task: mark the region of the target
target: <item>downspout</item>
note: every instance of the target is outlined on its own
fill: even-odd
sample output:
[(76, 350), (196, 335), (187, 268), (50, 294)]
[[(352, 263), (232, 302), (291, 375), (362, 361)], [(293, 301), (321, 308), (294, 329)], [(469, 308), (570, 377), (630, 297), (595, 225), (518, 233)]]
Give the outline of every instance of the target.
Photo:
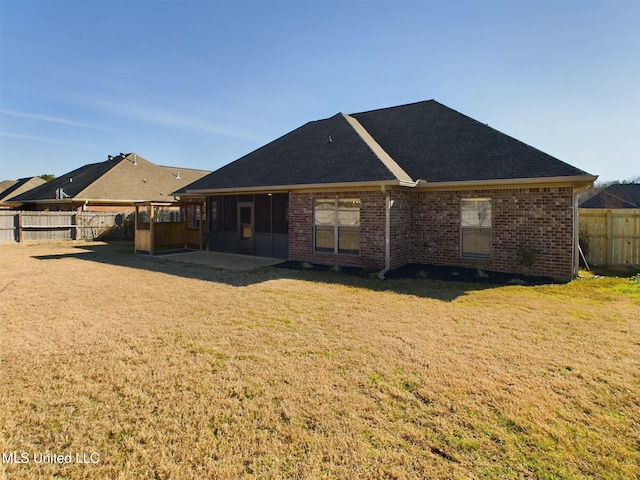
[(385, 264), (384, 269), (379, 272), (378, 277), (380, 280), (384, 280), (384, 276), (390, 269), (390, 230), (391, 232), (390, 223), (390, 212), (391, 204), (390, 193), (386, 189), (385, 185), (381, 185), (381, 190), (385, 195)]
[(579, 275), (579, 221), (578, 198), (578, 194), (574, 185), (573, 192), (573, 229), (572, 262), (572, 277), (576, 279)]
[(590, 188), (597, 177), (593, 177), (592, 182), (585, 185), (578, 186), (574, 184), (572, 189), (573, 193), (573, 229), (572, 262), (572, 274), (573, 278), (577, 278), (579, 275), (579, 258), (580, 253), (579, 240), (579, 211), (578, 196), (581, 192)]

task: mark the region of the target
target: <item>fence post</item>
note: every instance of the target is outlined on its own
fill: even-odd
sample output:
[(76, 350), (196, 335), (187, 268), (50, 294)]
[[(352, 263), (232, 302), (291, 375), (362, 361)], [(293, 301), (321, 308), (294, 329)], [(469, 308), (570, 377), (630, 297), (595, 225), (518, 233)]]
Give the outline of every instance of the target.
[(23, 238), (22, 231), (22, 214), (20, 211), (17, 215), (17, 239), (18, 243), (22, 243), (22, 236)]
[(138, 223), (139, 205), (135, 204), (134, 219), (134, 254), (137, 254), (137, 239)]
[(152, 203), (150, 206), (149, 220), (150, 224), (150, 240), (149, 255), (152, 259), (154, 253), (155, 237), (155, 229), (154, 225), (155, 221), (155, 207)]
[(199, 250), (203, 250), (203, 203), (200, 203), (196, 208), (196, 213), (198, 216), (198, 226), (199, 246)]
[(640, 265), (640, 210), (637, 215), (633, 217), (634, 225), (634, 237), (632, 240), (634, 251), (633, 249), (632, 259), (635, 259), (636, 264)]
[(611, 266), (614, 262), (614, 235), (613, 228), (612, 213), (611, 209), (608, 209), (606, 214), (607, 242), (606, 246), (607, 250), (607, 259), (606, 264)]

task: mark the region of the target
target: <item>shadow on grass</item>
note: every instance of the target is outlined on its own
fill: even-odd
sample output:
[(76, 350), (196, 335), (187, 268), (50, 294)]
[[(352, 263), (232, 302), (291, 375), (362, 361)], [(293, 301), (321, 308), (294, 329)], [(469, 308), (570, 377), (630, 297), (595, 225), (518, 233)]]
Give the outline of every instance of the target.
[[(386, 280), (380, 280), (377, 276), (377, 272), (367, 271), (357, 268), (342, 268), (335, 271), (329, 267), (317, 265), (302, 265), (298, 262), (284, 262), (279, 265), (242, 271), (227, 270), (211, 266), (171, 260), (158, 256), (151, 258), (147, 255), (134, 255), (132, 242), (112, 242), (106, 243), (86, 244), (75, 246), (78, 251), (73, 253), (46, 255), (33, 255), (33, 258), (44, 261), (53, 261), (71, 258), (110, 265), (133, 268), (191, 279), (220, 283), (236, 287), (242, 287), (278, 279), (294, 279), (303, 281), (342, 285), (372, 290), (446, 301), (452, 301), (470, 291), (486, 289), (508, 284), (508, 279), (518, 277), (495, 273), (489, 274), (468, 269), (419, 265), (409, 265), (387, 273)], [(544, 280), (532, 283), (549, 283)]]
[(606, 266), (593, 266), (590, 271), (593, 275), (606, 276), (617, 277), (630, 278), (640, 274), (640, 265), (628, 264), (630, 265)]

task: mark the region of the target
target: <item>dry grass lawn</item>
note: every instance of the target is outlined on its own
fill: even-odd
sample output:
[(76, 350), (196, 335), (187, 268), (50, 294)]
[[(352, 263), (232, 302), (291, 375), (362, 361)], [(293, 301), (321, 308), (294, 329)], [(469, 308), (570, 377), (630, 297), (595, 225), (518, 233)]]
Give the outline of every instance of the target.
[[(0, 478), (226, 479), (247, 478), (638, 478), (640, 474), (640, 282), (615, 278), (578, 280), (565, 285), (493, 287), (419, 279), (383, 281), (337, 274), (267, 268), (247, 273), (132, 256), (130, 244), (61, 244), (0, 247), (0, 474)], [(73, 455), (72, 463), (39, 462), (53, 455)], [(93, 459), (96, 463), (75, 463), (75, 454)], [(16, 463), (24, 452), (29, 463)]]

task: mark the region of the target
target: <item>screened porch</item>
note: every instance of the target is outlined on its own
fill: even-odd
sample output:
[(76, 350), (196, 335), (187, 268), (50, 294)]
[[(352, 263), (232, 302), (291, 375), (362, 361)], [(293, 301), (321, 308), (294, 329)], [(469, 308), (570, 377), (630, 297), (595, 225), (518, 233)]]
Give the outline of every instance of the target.
[(135, 242), (134, 249), (135, 253), (144, 252), (152, 256), (160, 252), (185, 249), (202, 250), (204, 245), (204, 222), (205, 216), (204, 203), (196, 202), (140, 202), (135, 204)]

